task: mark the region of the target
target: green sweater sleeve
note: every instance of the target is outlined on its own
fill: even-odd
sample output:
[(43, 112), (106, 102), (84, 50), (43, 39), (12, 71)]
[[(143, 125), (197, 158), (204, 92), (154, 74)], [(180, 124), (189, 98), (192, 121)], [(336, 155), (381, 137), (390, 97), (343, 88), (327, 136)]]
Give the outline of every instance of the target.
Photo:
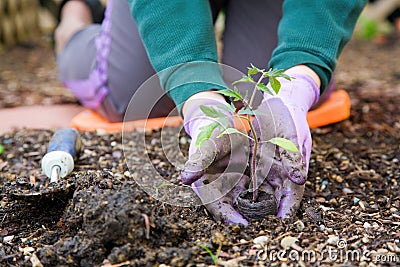
[(226, 88), (219, 65), (217, 63), (218, 57), (210, 7), (208, 1), (202, 0), (179, 0), (165, 1), (143, 0), (129, 0), (132, 14), (135, 20), (141, 37), (151, 62), (158, 74), (162, 88), (172, 97), (180, 112), (184, 102), (192, 95), (205, 90)]
[(338, 58), (343, 48), (350, 38), (353, 32), (356, 21), (363, 8), (366, 4), (366, 0), (348, 0), (344, 1), (334, 0), (285, 0), (283, 7), (283, 16), (280, 22), (278, 30), (278, 44), (272, 55), (270, 62), (270, 68), (287, 69), (296, 65), (303, 64), (308, 66), (314, 70), (319, 76), (321, 80), (321, 92), (325, 89), (330, 80), (337, 63)]

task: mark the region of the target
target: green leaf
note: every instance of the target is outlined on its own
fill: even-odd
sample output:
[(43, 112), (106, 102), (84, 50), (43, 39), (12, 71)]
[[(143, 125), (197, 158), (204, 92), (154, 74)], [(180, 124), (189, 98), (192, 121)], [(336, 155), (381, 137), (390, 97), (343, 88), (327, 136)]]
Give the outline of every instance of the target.
[(214, 118), (225, 117), (226, 115), (221, 112), (210, 106), (207, 106), (201, 105), (200, 108), (204, 114), (208, 116), (209, 117)]
[(279, 76), (285, 79), (290, 81), (292, 78), (293, 77), (291, 77), (286, 74), (283, 73)]
[(238, 115), (249, 115), (253, 116), (254, 115), (262, 115), (263, 113), (257, 110), (253, 110), (249, 108), (245, 108), (247, 109), (243, 109), (239, 110)]
[(275, 77), (271, 76), (269, 81), (272, 88), (276, 94), (278, 94), (281, 87), (281, 84)]
[(292, 152), (299, 152), (296, 146), (292, 141), (285, 138), (276, 137), (271, 139), (267, 141), (271, 143), (272, 143), (281, 147), (284, 149), (285, 149)]
[(249, 74), (248, 76), (244, 75), (241, 79), (233, 82), (232, 84), (234, 85), (238, 83), (253, 83), (255, 82), (251, 76)]
[(221, 104), (217, 105), (217, 107), (228, 112), (233, 114), (236, 110), (236, 109), (232, 103), (229, 104), (231, 105), (227, 105)]
[(222, 118), (220, 118), (218, 122), (221, 128), (224, 129), (228, 128), (230, 125), (230, 118), (226, 117)]
[(202, 244), (198, 244), (201, 248), (205, 250), (211, 257), (214, 263), (214, 265), (216, 265), (217, 267), (218, 263), (218, 256), (215, 255), (207, 246)]
[(237, 88), (235, 86), (235, 90), (227, 89), (225, 89), (217, 91), (219, 93), (226, 96), (234, 98), (233, 99), (233, 101), (238, 101), (243, 99), (243, 98)]
[(291, 80), (291, 77), (284, 73), (284, 70), (280, 69), (272, 69), (268, 70), (269, 71), (263, 73), (263, 75), (265, 78), (268, 77), (273, 77), (277, 78), (280, 77), (284, 78), (288, 80)]
[(218, 122), (214, 122), (206, 126), (204, 126), (200, 128), (200, 132), (197, 137), (196, 144), (195, 142), (195, 147), (200, 147), (201, 143), (204, 141), (208, 140), (213, 132), (219, 124)]
[(279, 69), (269, 69), (268, 71), (264, 73), (264, 76), (267, 77), (280, 77), (280, 75), (282, 75), (284, 71), (285, 70)]
[(265, 69), (260, 69), (256, 67), (253, 64), (249, 64), (252, 66), (248, 67), (248, 76), (255, 75), (253, 74), (261, 73), (265, 72)]
[(264, 84), (263, 83), (259, 83), (258, 85), (257, 83), (257, 89), (258, 89), (265, 92), (270, 93), (268, 94), (273, 95), (269, 88)]
[(258, 73), (259, 72), (257, 68), (248, 68), (248, 75), (253, 75)]
[(217, 137), (220, 138), (224, 135), (237, 133), (242, 134), (244, 134), (235, 128), (227, 128)]
[(239, 98), (238, 98), (235, 100), (233, 101), (237, 101), (241, 100), (242, 102), (243, 98), (243, 97), (241, 93), (237, 87), (235, 85), (234, 87), (234, 91), (236, 94), (237, 95), (241, 97)]
[(4, 153), (5, 150), (3, 146), (1, 144), (0, 146), (0, 154)]

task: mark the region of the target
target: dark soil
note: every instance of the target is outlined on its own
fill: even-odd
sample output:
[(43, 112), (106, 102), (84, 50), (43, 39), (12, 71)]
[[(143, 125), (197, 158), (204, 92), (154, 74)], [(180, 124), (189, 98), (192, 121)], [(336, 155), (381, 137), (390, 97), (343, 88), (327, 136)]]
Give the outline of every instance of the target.
[[(0, 205), (0, 261), (3, 266), (206, 266), (214, 264), (210, 254), (199, 245), (205, 245), (214, 253), (219, 252), (219, 266), (281, 266), (288, 265), (315, 266), (352, 265), (357, 266), (398, 265), (400, 252), (400, 146), (400, 80), (399, 41), (393, 45), (379, 46), (372, 43), (353, 41), (345, 50), (338, 67), (336, 78), (339, 87), (347, 89), (352, 99), (351, 117), (343, 122), (313, 130), (313, 150), (304, 200), (294, 219), (282, 221), (271, 215), (258, 221), (253, 221), (249, 227), (229, 226), (213, 221), (190, 190), (175, 191), (155, 180), (157, 172), (170, 184), (179, 185), (179, 167), (186, 152), (172, 147), (167, 160), (160, 148), (160, 132), (148, 132), (146, 139), (141, 131), (123, 134), (106, 134), (99, 132), (82, 132), (83, 148), (74, 172), (61, 182), (60, 188), (70, 184), (71, 194), (55, 193), (41, 197), (21, 198), (10, 193), (16, 188), (30, 191), (29, 182), (32, 178), (44, 179), (40, 169), (40, 159), (45, 154), (52, 132), (48, 130), (20, 130), (2, 134), (0, 140), (6, 151), (0, 155), (0, 182), (2, 186), (2, 197)], [(51, 50), (46, 46), (18, 47), (2, 56), (0, 72), (0, 88), (1, 94), (0, 107), (35, 104), (75, 102), (75, 98), (57, 83)], [(157, 199), (180, 197), (187, 194), (192, 201), (179, 206), (171, 205)], [(178, 140), (184, 150), (189, 140), (172, 129), (166, 129), (168, 140)], [(315, 257), (303, 258), (301, 252), (313, 252)], [(285, 250), (291, 253), (277, 257), (277, 253)]]
[(257, 220), (268, 215), (276, 215), (278, 211), (276, 200), (274, 196), (263, 191), (259, 191), (256, 201), (253, 200), (253, 193), (251, 189), (241, 193), (238, 197), (236, 207), (239, 212), (248, 220)]

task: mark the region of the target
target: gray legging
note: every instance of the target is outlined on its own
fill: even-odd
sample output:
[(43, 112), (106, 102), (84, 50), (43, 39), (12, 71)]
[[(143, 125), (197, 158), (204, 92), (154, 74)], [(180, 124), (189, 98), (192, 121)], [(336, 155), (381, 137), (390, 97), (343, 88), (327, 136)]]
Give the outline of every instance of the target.
[[(112, 122), (122, 121), (126, 109), (132, 97), (141, 85), (155, 74), (140, 38), (134, 21), (130, 13), (128, 1), (124, 0), (108, 0), (104, 19), (102, 24), (94, 24), (76, 33), (69, 41), (57, 59), (59, 78), (77, 97), (83, 105), (96, 111)], [(225, 28), (222, 38), (223, 44), (222, 63), (244, 72), (251, 63), (259, 67), (266, 68), (273, 50), (277, 43), (277, 27), (282, 14), (282, 0), (276, 1), (238, 0), (209, 0), (214, 19), (223, 8), (226, 15)], [(135, 114), (130, 114), (130, 119), (143, 119), (148, 117), (148, 107), (157, 104), (151, 113), (150, 117), (166, 116), (174, 108), (174, 104), (170, 98), (166, 96), (157, 83), (150, 82), (151, 90), (146, 90), (145, 95), (141, 100), (135, 102)], [(223, 77), (229, 82), (229, 77)], [(161, 95), (164, 96), (157, 102)]]

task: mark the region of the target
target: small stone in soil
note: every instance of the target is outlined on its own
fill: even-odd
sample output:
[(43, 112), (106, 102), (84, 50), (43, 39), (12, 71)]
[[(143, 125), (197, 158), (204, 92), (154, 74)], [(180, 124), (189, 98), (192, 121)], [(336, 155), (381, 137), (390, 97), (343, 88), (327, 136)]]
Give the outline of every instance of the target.
[(288, 236), (286, 237), (285, 237), (281, 240), (280, 244), (282, 248), (286, 250), (287, 249), (291, 247), (294, 243), (298, 241), (298, 239), (296, 237)]

